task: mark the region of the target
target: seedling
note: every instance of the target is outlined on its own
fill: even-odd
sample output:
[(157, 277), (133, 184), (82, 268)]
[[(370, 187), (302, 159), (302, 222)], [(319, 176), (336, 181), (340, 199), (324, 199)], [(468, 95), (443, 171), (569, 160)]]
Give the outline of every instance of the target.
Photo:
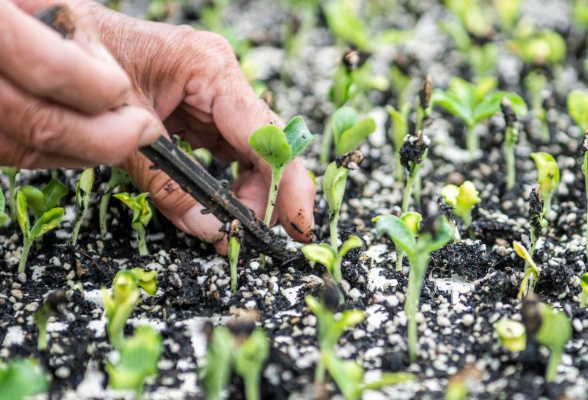
[(15, 167), (1, 166), (0, 171), (7, 176), (9, 183), (9, 197), (8, 195), (11, 216), (11, 220), (14, 222), (16, 219), (16, 178), (21, 169)]
[(547, 113), (544, 107), (544, 96), (543, 94), (547, 84), (547, 79), (543, 73), (538, 71), (531, 71), (525, 79), (525, 86), (528, 92), (530, 93), (532, 114), (540, 123), (540, 136), (543, 141), (548, 141), (550, 137), (547, 121)]
[(30, 249), (33, 243), (46, 233), (52, 230), (59, 225), (64, 215), (64, 209), (59, 207), (51, 209), (45, 212), (37, 218), (31, 229), (28, 212), (27, 199), (23, 193), (19, 190), (16, 195), (17, 219), (18, 223), (23, 234), (23, 248), (18, 270), (19, 273), (24, 273)]
[(9, 217), (5, 212), (5, 200), (4, 193), (1, 187), (0, 188), (0, 228), (4, 226), (9, 219)]
[(466, 138), (467, 148), (473, 158), (479, 149), (479, 138), (476, 132), (477, 126), (486, 119), (494, 115), (500, 110), (500, 106), (503, 98), (508, 98), (515, 113), (521, 116), (527, 114), (527, 108), (523, 99), (518, 94), (500, 91), (494, 91), (497, 84), (496, 78), (490, 77), (486, 77), (481, 79), (475, 84), (470, 83), (458, 78), (452, 78), (448, 90), (434, 90), (432, 101), (434, 105), (439, 105), (448, 112), (458, 118), (466, 125), (467, 129)]
[[(365, 112), (371, 108), (371, 104), (367, 98), (367, 93), (371, 90), (383, 91), (387, 89), (389, 84), (387, 78), (374, 73), (371, 64), (368, 59), (369, 55), (355, 50), (346, 49), (344, 53), (340, 64), (336, 69), (333, 76), (333, 83), (329, 93), (329, 101), (333, 104), (334, 108), (339, 108), (346, 105), (350, 105), (359, 110)], [(320, 161), (323, 164), (327, 164), (330, 159), (332, 149), (333, 133), (331, 126), (330, 117), (325, 122), (322, 138), (322, 147)]]
[[(318, 340), (321, 353), (329, 353), (334, 351), (340, 338), (346, 329), (350, 329), (362, 322), (365, 318), (365, 313), (360, 310), (347, 310), (335, 319), (335, 313), (340, 300), (340, 293), (336, 286), (331, 282), (327, 281), (320, 302), (311, 295), (305, 296), (305, 301), (312, 313), (316, 316), (318, 323)], [(315, 384), (322, 385), (325, 379), (325, 366), (324, 361), (321, 357), (317, 364), (315, 372)]]
[(191, 157), (202, 164), (208, 167), (213, 163), (213, 157), (209, 150), (202, 148), (197, 149), (193, 150), (191, 144), (185, 141), (181, 141), (178, 143), (178, 147)]
[(38, 331), (38, 341), (37, 346), (38, 350), (45, 350), (48, 344), (47, 339), (47, 334), (46, 329), (49, 318), (53, 315), (54, 311), (50, 304), (45, 303), (34, 313), (33, 318), (34, 322), (37, 327)]
[(490, 41), (484, 44), (479, 44), (479, 38), (486, 38), (490, 36), (492, 32), (492, 22), (488, 17), (492, 11), (482, 6), (483, 2), (475, 1), (450, 0), (445, 2), (446, 7), (458, 18), (460, 23), (452, 21), (442, 22), (441, 27), (444, 32), (448, 34), (453, 41), (457, 49), (462, 55), (472, 69), (475, 76), (479, 79), (492, 73), (496, 65), (496, 61), (498, 56), (498, 47)]
[(22, 400), (30, 398), (38, 394), (45, 393), (48, 389), (48, 384), (46, 375), (37, 361), (30, 359), (18, 359), (7, 362), (7, 364), (0, 362), (0, 398), (8, 400)]
[(472, 220), (471, 213), (475, 205), (481, 202), (479, 194), (474, 185), (471, 181), (465, 181), (460, 187), (450, 184), (445, 186), (442, 190), (442, 196), (447, 203), (454, 207), (455, 214), (463, 219), (465, 229), (470, 227)]
[(517, 241), (513, 241), (513, 247), (518, 256), (525, 260), (526, 262), (523, 280), (521, 282), (520, 288), (518, 293), (517, 298), (527, 297), (534, 292), (534, 287), (540, 275), (541, 269), (536, 265), (531, 256), (525, 247)]
[(65, 290), (58, 290), (49, 294), (41, 306), (33, 315), (33, 319), (38, 331), (38, 350), (45, 350), (47, 347), (47, 333), (46, 329), (49, 318), (53, 315), (61, 312), (60, 308), (66, 301)]
[(518, 352), (523, 351), (526, 347), (526, 343), (527, 339), (525, 326), (520, 322), (504, 318), (494, 325), (494, 329), (498, 336), (500, 344), (511, 352)]
[(567, 105), (568, 111), (570, 115), (574, 120), (577, 126), (584, 132), (588, 131), (588, 95), (583, 92), (578, 90), (574, 90), (568, 95), (567, 100)]
[(362, 240), (357, 236), (350, 236), (342, 245), (339, 251), (335, 251), (330, 245), (324, 243), (318, 244), (309, 244), (302, 247), (302, 251), (307, 260), (311, 262), (317, 262), (325, 267), (330, 275), (336, 283), (340, 283), (342, 280), (341, 265), (343, 257), (350, 251), (356, 248), (361, 248), (363, 244)]
[(355, 361), (343, 360), (339, 358), (332, 352), (322, 352), (322, 358), (331, 376), (337, 385), (346, 400), (360, 400), (366, 390), (378, 390), (383, 387), (417, 380), (413, 374), (404, 372), (392, 373), (384, 373), (378, 380), (368, 383), (364, 382), (364, 370), (362, 366)]
[(396, 167), (398, 180), (404, 180), (404, 175), (403, 173), (404, 169), (402, 163), (401, 164), (400, 149), (404, 143), (404, 139), (408, 134), (408, 118), (411, 108), (410, 103), (403, 103), (399, 110), (397, 110), (391, 106), (387, 105), (386, 108), (391, 118), (392, 122), (390, 130), (390, 137), (391, 137), (395, 152)]
[(243, 239), (243, 232), (241, 224), (238, 220), (234, 220), (230, 225), (229, 236), (229, 242), (228, 257), (230, 266), (231, 280), (231, 289), (234, 294), (237, 288), (237, 268), (239, 261), (239, 256)]
[(356, 149), (365, 138), (375, 131), (376, 127), (374, 119), (370, 117), (366, 117), (360, 118), (358, 113), (352, 107), (342, 107), (332, 114), (331, 123), (334, 136), (335, 148), (338, 156), (342, 155)]
[(357, 2), (332, 0), (323, 4), (323, 10), (329, 29), (335, 37), (341, 42), (352, 45), (363, 51), (373, 51), (384, 45), (391, 45), (397, 43), (406, 37), (407, 33), (393, 29), (388, 29), (376, 34), (370, 31), (370, 24), (367, 23), (358, 15)]
[(494, 7), (499, 18), (500, 25), (502, 32), (511, 32), (515, 27), (521, 16), (521, 12), (522, 0), (496, 0), (494, 3)]
[(544, 202), (544, 207), (542, 215), (544, 218), (548, 219), (549, 213), (551, 209), (551, 200), (559, 184), (560, 178), (559, 168), (554, 158), (550, 154), (543, 152), (536, 153), (532, 153), (531, 157), (534, 161), (538, 170), (538, 181), (541, 191), (541, 195)]
[[(316, 137), (312, 135), (301, 117), (297, 116), (290, 120), (284, 129), (282, 129), (274, 125), (266, 125), (256, 130), (249, 139), (249, 143), (254, 150), (268, 163), (272, 171), (272, 178), (265, 215), (264, 222), (267, 226), (270, 226), (277, 196), (280, 180), (288, 164), (301, 154)], [(265, 258), (262, 254), (260, 259), (262, 266), (265, 265)]]
[(588, 298), (588, 272), (586, 272), (581, 275), (580, 280), (580, 284), (582, 291), (581, 295), (580, 306), (581, 308), (585, 308), (587, 306)]
[(564, 312), (557, 311), (542, 302), (539, 306), (539, 310), (541, 317), (541, 325), (535, 337), (537, 342), (548, 347), (551, 352), (546, 372), (546, 382), (552, 382), (557, 376), (557, 368), (561, 360), (564, 350), (566, 344), (572, 336), (572, 327), (569, 319)]
[(531, 246), (529, 252), (531, 256), (534, 254), (539, 238), (543, 231), (548, 226), (548, 221), (544, 217), (544, 212), (545, 208), (541, 193), (541, 187), (539, 186), (533, 188), (530, 194), (529, 199), (530, 235), (531, 233)]
[(403, 196), (402, 211), (403, 213), (409, 210), (408, 208), (413, 186), (416, 180), (423, 162), (427, 157), (430, 141), (428, 137), (424, 135), (420, 131), (415, 135), (407, 135), (404, 140), (404, 143), (400, 150), (400, 157), (401, 163), (406, 170), (407, 176), (405, 188)]
[(432, 84), (430, 75), (426, 75), (425, 79), (421, 88), (419, 92), (417, 109), (416, 122), (416, 130), (421, 132), (424, 128), (424, 121), (429, 117), (430, 107), (429, 108), (432, 95)]
[(19, 188), (19, 192), (25, 195), (28, 207), (36, 219), (40, 218), (42, 214), (56, 207), (59, 203), (61, 199), (69, 193), (69, 189), (57, 179), (53, 178), (50, 182), (41, 188), (40, 190), (32, 186), (26, 185)]
[(519, 138), (519, 128), (518, 119), (508, 99), (504, 98), (502, 101), (501, 106), (502, 113), (505, 120), (506, 127), (505, 132), (505, 141), (504, 148), (507, 167), (507, 172), (506, 189), (509, 190), (513, 188), (516, 180), (516, 171), (514, 147), (518, 142)]
[(247, 400), (260, 400), (259, 386), (261, 374), (265, 362), (269, 354), (269, 346), (268, 339), (264, 331), (260, 329), (256, 329), (234, 352), (234, 366), (235, 372), (243, 378)]
[(93, 168), (86, 168), (81, 174), (76, 186), (76, 198), (77, 212), (72, 234), (71, 241), (72, 246), (76, 246), (79, 231), (87, 213), (89, 206), (91, 196), (92, 188), (94, 184), (94, 172)]
[(356, 169), (363, 161), (363, 155), (358, 151), (353, 151), (342, 156), (335, 161), (329, 164), (325, 172), (322, 183), (323, 190), (329, 207), (329, 216), (331, 243), (332, 248), (336, 251), (338, 250), (338, 226), (339, 214), (345, 191), (347, 178), (350, 171)]
[(131, 180), (130, 176), (123, 169), (116, 167), (111, 167), (111, 176), (104, 189), (100, 204), (99, 216), (101, 236), (104, 238), (108, 234), (107, 217), (109, 201), (117, 187), (129, 184)]
[(446, 245), (451, 240), (453, 233), (453, 228), (445, 216), (438, 216), (427, 219), (421, 224), (418, 239), (405, 221), (393, 215), (377, 216), (376, 227), (377, 236), (380, 237), (385, 233), (402, 249), (407, 256), (410, 264), (409, 283), (405, 304), (405, 310), (408, 320), (408, 338), (409, 356), (412, 363), (416, 360), (417, 331), (416, 318), (423, 280), (428, 267), (430, 254)]
[(139, 253), (141, 256), (145, 256), (149, 254), (146, 243), (146, 228), (152, 217), (152, 211), (147, 200), (148, 193), (143, 193), (133, 197), (128, 193), (120, 193), (113, 196), (118, 199), (128, 206), (133, 212), (133, 218), (131, 224), (132, 228), (138, 233), (139, 245)]
[(155, 329), (150, 326), (138, 326), (133, 336), (124, 340), (119, 350), (120, 356), (120, 361), (115, 365), (108, 363), (106, 366), (106, 371), (109, 376), (109, 386), (115, 389), (133, 390), (135, 393), (135, 399), (140, 400), (142, 395), (145, 382), (148, 378), (156, 376), (158, 370), (157, 365), (162, 353), (163, 348), (161, 335)]
[(231, 373), (232, 357), (236, 344), (232, 335), (226, 327), (218, 327), (213, 329), (212, 326), (207, 326), (209, 337), (207, 343), (205, 365), (201, 367), (199, 377), (203, 384), (207, 399), (214, 400), (220, 400), (223, 389), (227, 386)]
[[(406, 226), (416, 239), (418, 236), (418, 234), (422, 217), (419, 213), (413, 212), (404, 212), (400, 217), (400, 219)], [(400, 243), (397, 243), (397, 239), (394, 237), (389, 237), (395, 244), (397, 256), (396, 265), (396, 271), (402, 271), (402, 263), (404, 254)], [(372, 219), (373, 222), (377, 222), (383, 217), (379, 216)], [(377, 231), (379, 238), (382, 234), (387, 233), (386, 231), (382, 232)], [(378, 224), (375, 228), (378, 229)]]
[(566, 53), (566, 44), (565, 39), (554, 30), (547, 29), (539, 32), (531, 32), (524, 36), (508, 42), (507, 46), (509, 50), (518, 55), (524, 63), (535, 65), (555, 65), (559, 64), (565, 59)]
[(127, 320), (134, 308), (140, 296), (140, 291), (138, 285), (138, 280), (136, 274), (129, 270), (118, 271), (115, 277), (112, 286), (112, 294), (106, 288), (102, 288), (102, 297), (107, 319), (107, 330), (111, 345), (115, 348), (119, 348), (123, 344), (124, 334), (124, 329)]

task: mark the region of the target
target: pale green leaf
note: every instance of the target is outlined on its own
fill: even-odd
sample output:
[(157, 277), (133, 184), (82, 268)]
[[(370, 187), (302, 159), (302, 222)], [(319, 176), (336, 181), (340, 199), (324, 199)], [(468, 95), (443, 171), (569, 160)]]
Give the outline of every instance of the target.
[(567, 106), (569, 114), (571, 115), (575, 122), (580, 128), (584, 132), (588, 130), (588, 95), (578, 90), (574, 90), (568, 95), (567, 100)]
[(291, 153), (287, 163), (291, 162), (303, 152), (308, 146), (312, 142), (317, 138), (309, 131), (302, 117), (297, 116), (292, 118), (285, 127), (283, 131), (286, 138), (287, 142), (291, 149)]
[(336, 162), (332, 162), (328, 166), (325, 172), (322, 183), (323, 191), (325, 195), (331, 214), (338, 214), (345, 192), (346, 181), (349, 173), (349, 169), (342, 167), (337, 167)]
[(31, 236), (34, 240), (38, 238), (57, 227), (63, 218), (65, 213), (63, 208), (58, 207), (48, 211), (43, 214), (35, 223), (31, 230)]
[(562, 350), (572, 335), (572, 329), (570, 321), (568, 317), (564, 312), (555, 310), (546, 304), (540, 303), (540, 311), (542, 320), (540, 328), (536, 335), (536, 339), (539, 343), (549, 347), (551, 349)]
[(348, 252), (356, 248), (360, 248), (364, 245), (363, 244), (362, 240), (357, 236), (353, 235), (348, 238), (342, 245), (338, 253), (339, 258), (343, 258)]
[(45, 199), (45, 205), (46, 209), (52, 209), (56, 207), (61, 199), (69, 193), (68, 187), (58, 180), (53, 178), (52, 178), (50, 182), (41, 189)]
[(336, 141), (336, 149), (338, 154), (342, 155), (350, 151), (357, 149), (362, 141), (368, 136), (376, 130), (376, 124), (373, 118), (369, 117), (364, 117), (350, 128), (342, 133), (338, 141)]
[(279, 127), (272, 125), (265, 125), (254, 132), (249, 139), (249, 143), (259, 156), (263, 158), (274, 169), (282, 169), (290, 161), (292, 154), (292, 149), (288, 142), (286, 135)]
[(317, 262), (322, 265), (330, 271), (331, 270), (337, 256), (334, 250), (327, 244), (322, 243), (320, 244), (311, 244), (303, 246), (301, 250), (308, 261), (313, 262)]
[(406, 224), (399, 218), (393, 215), (384, 215), (376, 218), (376, 232), (378, 237), (387, 234), (393, 241), (397, 247), (399, 247), (410, 257), (414, 256), (416, 249), (416, 241), (414, 235)]

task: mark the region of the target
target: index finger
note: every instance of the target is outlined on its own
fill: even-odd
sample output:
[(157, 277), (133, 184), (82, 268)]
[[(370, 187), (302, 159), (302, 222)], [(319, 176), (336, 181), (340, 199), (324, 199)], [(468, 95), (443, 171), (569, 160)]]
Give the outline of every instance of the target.
[[(61, 36), (10, 2), (6, 2), (0, 9), (0, 24), (3, 28), (0, 37), (0, 73), (28, 92), (60, 103), (82, 112), (96, 114), (112, 108), (116, 108), (124, 103), (130, 91), (130, 82), (125, 72), (109, 56), (96, 56), (107, 52), (101, 48), (98, 41), (93, 41), (91, 33), (84, 34), (84, 24), (76, 30), (81, 32), (75, 34), (79, 41), (64, 40)], [(83, 48), (79, 42), (86, 43), (88, 48)]]

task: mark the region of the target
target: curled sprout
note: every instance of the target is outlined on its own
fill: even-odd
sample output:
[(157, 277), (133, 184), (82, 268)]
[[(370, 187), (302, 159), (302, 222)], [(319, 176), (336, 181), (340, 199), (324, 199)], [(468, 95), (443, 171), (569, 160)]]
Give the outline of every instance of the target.
[[(266, 125), (258, 129), (250, 136), (249, 143), (256, 153), (268, 163), (272, 171), (272, 178), (265, 215), (264, 222), (267, 226), (270, 226), (278, 192), (279, 185), (283, 174), (287, 166), (306, 149), (311, 142), (315, 140), (316, 136), (312, 135), (302, 118), (298, 116), (290, 120), (286, 126), (282, 129), (274, 125)], [(260, 258), (263, 267), (265, 264), (265, 258), (262, 254)]]
[(86, 168), (81, 174), (76, 186), (76, 200), (77, 212), (71, 239), (72, 246), (76, 246), (79, 231), (87, 213), (89, 206), (91, 196), (92, 188), (94, 184), (94, 170), (91, 168)]
[(147, 200), (148, 193), (143, 193), (133, 197), (128, 193), (120, 193), (113, 196), (121, 201), (133, 211), (133, 216), (131, 224), (132, 228), (138, 233), (139, 245), (139, 253), (141, 256), (145, 256), (149, 254), (146, 243), (146, 228), (150, 221), (153, 215), (152, 210)]
[(317, 262), (325, 267), (330, 275), (336, 283), (340, 283), (342, 279), (341, 265), (343, 257), (350, 251), (357, 248), (361, 248), (363, 244), (362, 240), (357, 236), (350, 236), (342, 245), (340, 249), (336, 251), (329, 245), (324, 243), (318, 244), (311, 244), (303, 246), (301, 250), (308, 261), (313, 262)]
[(409, 282), (405, 305), (405, 310), (408, 320), (408, 338), (409, 356), (412, 363), (416, 360), (417, 333), (416, 317), (423, 281), (428, 267), (430, 254), (446, 245), (451, 239), (453, 235), (453, 228), (445, 216), (437, 216), (429, 218), (421, 223), (418, 237), (417, 239), (405, 221), (393, 215), (378, 216), (376, 230), (378, 237), (386, 234), (406, 253), (410, 265)]
[(463, 220), (465, 229), (470, 227), (472, 220), (471, 213), (474, 206), (480, 202), (479, 193), (471, 181), (465, 181), (461, 186), (451, 185), (446, 185), (442, 190), (442, 195), (447, 203), (454, 207), (454, 213)]
[(329, 221), (330, 227), (331, 245), (336, 252), (338, 249), (338, 226), (339, 214), (345, 191), (347, 180), (350, 170), (357, 169), (359, 165), (363, 162), (363, 154), (356, 150), (345, 154), (333, 162), (329, 164), (325, 172), (322, 182), (323, 191), (325, 195), (329, 208)]
[(504, 318), (503, 318), (493, 326), (498, 336), (500, 344), (511, 352), (518, 352), (523, 351), (526, 347), (526, 330), (524, 325), (520, 322)]
[(520, 243), (516, 241), (513, 241), (513, 247), (517, 255), (526, 261), (524, 275), (523, 279), (521, 283), (517, 298), (527, 297), (534, 292), (534, 287), (536, 282), (539, 278), (541, 270), (535, 263), (532, 257), (524, 246)]
[(558, 166), (554, 158), (550, 154), (543, 152), (536, 153), (532, 153), (531, 156), (535, 163), (538, 171), (538, 183), (541, 189), (541, 193), (544, 203), (544, 208), (542, 216), (547, 219), (550, 211), (552, 198), (560, 182), (560, 174)]

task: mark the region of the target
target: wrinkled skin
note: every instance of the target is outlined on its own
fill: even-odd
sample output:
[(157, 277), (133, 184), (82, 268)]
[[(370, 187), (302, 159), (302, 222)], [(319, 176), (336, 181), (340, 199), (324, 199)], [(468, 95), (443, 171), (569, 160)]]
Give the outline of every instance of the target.
[[(201, 214), (202, 208), (162, 172), (149, 169), (150, 162), (135, 150), (137, 146), (148, 144), (161, 135), (178, 134), (195, 148), (206, 147), (217, 157), (226, 161), (239, 160), (240, 174), (232, 190), (261, 219), (265, 210), (271, 177), (270, 167), (248, 146), (247, 139), (255, 129), (267, 123), (284, 124), (254, 93), (244, 77), (230, 45), (220, 36), (188, 27), (141, 21), (108, 10), (97, 4), (71, 0), (67, 2), (76, 14), (76, 31), (73, 42), (64, 40), (27, 15), (52, 3), (46, 0), (15, 0), (11, 6), (12, 14), (2, 17), (6, 10), (0, 11), (0, 25), (16, 14), (38, 33), (52, 41), (45, 46), (23, 42), (35, 54), (24, 61), (39, 66), (38, 60), (55, 59), (49, 70), (39, 67), (8, 73), (4, 71), (7, 67), (0, 65), (0, 94), (8, 87), (19, 92), (20, 97), (12, 102), (27, 110), (9, 126), (21, 131), (13, 138), (0, 132), (0, 150), (8, 144), (23, 150), (0, 151), (0, 164), (15, 165), (26, 168), (77, 167), (100, 163), (121, 165), (128, 171), (141, 190), (150, 192), (155, 206), (180, 229), (215, 245), (220, 254), (227, 254), (226, 236), (219, 232), (220, 222), (210, 214)], [(274, 216), (294, 239), (307, 242), (312, 240), (314, 184), (300, 161), (296, 160), (289, 165), (283, 177)], [(0, 39), (0, 56), (13, 55), (15, 65), (23, 62), (22, 52), (14, 55), (15, 45)], [(75, 54), (66, 62), (43, 51), (52, 45), (54, 54), (63, 54), (62, 47)], [(16, 24), (12, 29), (14, 37), (27, 36)], [(4, 117), (5, 103), (3, 93), (0, 97), (0, 118)], [(39, 121), (20, 129), (23, 120)], [(49, 116), (39, 115), (45, 106)], [(32, 100), (43, 106), (29, 105)], [(42, 42), (42, 36), (33, 39)], [(40, 76), (31, 78), (37, 71)]]

